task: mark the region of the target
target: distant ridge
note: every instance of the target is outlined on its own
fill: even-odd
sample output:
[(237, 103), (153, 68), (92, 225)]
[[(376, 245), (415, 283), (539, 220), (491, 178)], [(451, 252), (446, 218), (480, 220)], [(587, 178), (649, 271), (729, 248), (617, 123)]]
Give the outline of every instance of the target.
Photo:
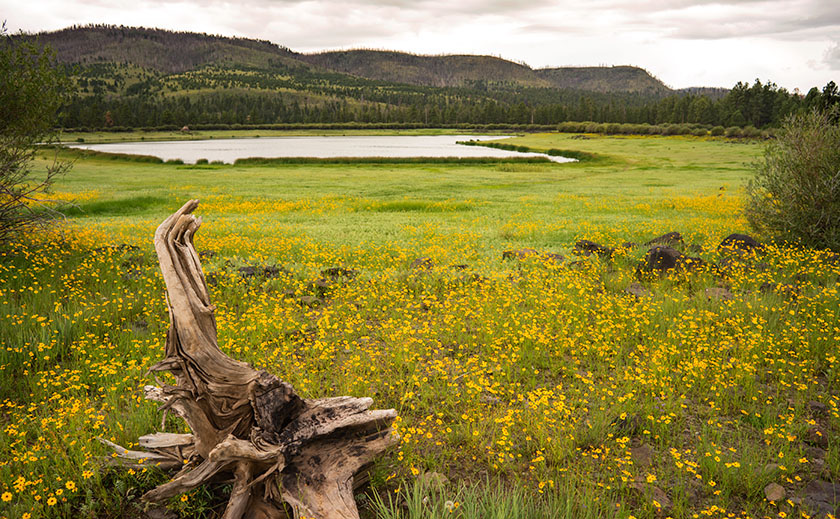
[(361, 50), (331, 51), (297, 56), (302, 60), (323, 68), (364, 78), (440, 87), (476, 86), (482, 82), (492, 84), (515, 84), (523, 86), (581, 90), (605, 93), (614, 92), (627, 92), (660, 95), (667, 95), (673, 91), (642, 68), (631, 66), (596, 67), (570, 67), (534, 69), (522, 64), (491, 56), (460, 55), (427, 56), (401, 52), (359, 49)]
[(514, 86), (613, 93), (639, 93), (661, 97), (674, 92), (642, 68), (630, 66), (594, 67), (570, 67), (533, 69), (525, 65), (493, 56), (465, 55), (427, 56), (395, 51), (359, 49), (302, 54), (268, 41), (153, 29), (104, 25), (87, 25), (25, 36), (51, 46), (61, 62), (82, 64), (109, 63), (129, 64), (167, 74), (181, 73), (208, 66), (232, 68), (264, 68), (276, 66), (318, 69), (378, 81), (437, 87), (463, 87), (483, 89), (501, 86)]
[(539, 69), (535, 72), (541, 77), (549, 81), (554, 88), (592, 91), (606, 93), (617, 91), (658, 95), (667, 95), (673, 91), (661, 81), (642, 68), (631, 66), (613, 66), (611, 67), (567, 67)]
[(294, 54), (289, 49), (267, 41), (241, 38), (234, 38), (187, 32), (175, 32), (166, 30), (104, 25), (87, 25), (72, 27), (57, 31), (24, 36), (50, 46), (55, 51), (59, 61), (66, 63), (90, 64), (104, 62), (127, 63), (165, 73), (180, 73), (208, 65), (223, 66), (248, 66), (263, 67), (273, 63), (278, 63), (306, 66), (303, 62), (294, 59)]

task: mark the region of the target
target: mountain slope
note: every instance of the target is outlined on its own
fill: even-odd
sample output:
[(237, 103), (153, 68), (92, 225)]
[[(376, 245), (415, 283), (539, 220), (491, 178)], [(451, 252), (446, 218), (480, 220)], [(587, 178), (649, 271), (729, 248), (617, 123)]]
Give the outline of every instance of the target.
[(614, 92), (627, 92), (654, 95), (668, 95), (672, 90), (642, 68), (628, 66), (606, 67), (570, 67), (539, 69), (535, 70), (525, 65), (490, 56), (460, 55), (426, 56), (390, 51), (350, 50), (346, 51), (334, 51), (298, 56), (302, 60), (319, 67), (364, 78), (429, 86), (446, 87), (477, 87), (499, 85), (581, 90), (605, 93)]
[(419, 85), (441, 87), (452, 87), (471, 86), (482, 83), (509, 84), (538, 87), (551, 87), (550, 82), (543, 80), (529, 67), (492, 56), (462, 55), (428, 56), (392, 51), (364, 50), (351, 50), (347, 51), (332, 51), (300, 56), (300, 59), (324, 69), (370, 79)]
[(240, 67), (265, 67), (275, 64), (310, 67), (297, 59), (290, 50), (267, 41), (239, 38), (232, 38), (185, 32), (177, 32), (155, 29), (95, 25), (95, 26), (74, 27), (25, 37), (34, 39), (55, 49), (59, 61), (66, 63), (90, 64), (103, 62), (126, 63), (167, 74), (184, 72), (208, 65)]
[(577, 90), (605, 93), (637, 93), (660, 96), (672, 93), (670, 89), (643, 69), (629, 66), (609, 67), (566, 67), (533, 70), (526, 65), (491, 56), (463, 55), (426, 56), (394, 51), (354, 50), (301, 54), (267, 41), (152, 29), (99, 25), (89, 25), (23, 37), (37, 40), (53, 47), (60, 62), (85, 65), (104, 63), (128, 64), (162, 74), (177, 74), (209, 66), (233, 69), (290, 69), (338, 73), (371, 80), (431, 87), (466, 87), (480, 91), (514, 87)]
[(630, 66), (614, 66), (612, 67), (568, 67), (540, 69), (535, 71), (537, 76), (547, 81), (555, 88), (581, 90), (606, 93), (620, 91), (656, 95), (668, 95), (672, 90), (659, 80), (641, 68)]

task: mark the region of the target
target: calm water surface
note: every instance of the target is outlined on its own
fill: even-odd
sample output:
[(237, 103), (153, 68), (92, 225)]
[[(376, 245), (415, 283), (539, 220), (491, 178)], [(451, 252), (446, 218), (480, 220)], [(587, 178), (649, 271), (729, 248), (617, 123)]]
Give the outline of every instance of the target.
[(187, 163), (194, 163), (199, 159), (232, 163), (239, 158), (262, 157), (266, 158), (285, 157), (306, 157), (323, 158), (346, 157), (515, 157), (542, 156), (558, 162), (568, 162), (574, 160), (537, 153), (522, 153), (483, 147), (458, 145), (455, 141), (500, 139), (500, 136), (441, 135), (437, 136), (322, 136), (276, 137), (179, 141), (134, 142), (101, 144), (74, 144), (70, 147), (114, 153), (156, 156), (164, 160), (180, 159)]

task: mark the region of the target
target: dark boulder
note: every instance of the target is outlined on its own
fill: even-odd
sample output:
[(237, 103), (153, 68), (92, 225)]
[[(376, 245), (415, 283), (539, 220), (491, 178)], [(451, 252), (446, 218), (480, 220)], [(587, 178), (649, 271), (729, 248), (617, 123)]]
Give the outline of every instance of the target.
[(409, 268), (418, 269), (432, 269), (435, 265), (434, 261), (429, 257), (419, 257), (412, 261)]
[(254, 277), (258, 274), (258, 267), (254, 266), (244, 266), (238, 268), (238, 272), (243, 278), (247, 278)]
[(289, 273), (285, 268), (274, 265), (254, 265), (239, 267), (238, 271), (241, 277), (245, 278), (262, 277), (269, 279), (277, 277), (282, 273)]
[(579, 240), (574, 246), (573, 253), (577, 255), (588, 256), (595, 254), (602, 258), (611, 257), (615, 252), (614, 248), (603, 246), (592, 241), (588, 240)]
[(702, 258), (686, 256), (672, 247), (664, 246), (655, 246), (649, 249), (645, 257), (639, 265), (636, 271), (643, 272), (656, 272), (661, 274), (667, 271), (679, 268), (684, 269), (691, 269), (706, 265)]
[(836, 483), (819, 480), (815, 480), (810, 482), (802, 489), (801, 494), (803, 503), (807, 506), (812, 516), (824, 517), (831, 515), (836, 517), (840, 516), (840, 483)]
[(262, 267), (262, 273), (264, 277), (269, 278), (274, 278), (279, 276), (282, 272), (284, 273), (289, 272), (284, 269), (278, 267), (275, 265), (268, 265)]
[(335, 279), (351, 279), (355, 278), (358, 274), (359, 270), (342, 267), (331, 267), (321, 271), (321, 275), (328, 278)]
[(309, 295), (300, 296), (297, 300), (301, 306), (310, 306), (308, 307), (316, 306), (322, 303), (323, 301), (317, 297)]
[(723, 239), (723, 240), (718, 247), (718, 251), (732, 250), (749, 251), (755, 249), (762, 249), (763, 245), (753, 238), (747, 235), (734, 233)]
[(640, 269), (644, 271), (651, 272), (658, 271), (662, 272), (674, 269), (680, 264), (681, 259), (684, 255), (675, 249), (665, 246), (656, 246), (649, 249), (645, 257), (640, 265)]
[(810, 445), (824, 449), (827, 449), (829, 445), (829, 440), (827, 431), (819, 425), (811, 425), (806, 431), (803, 438), (804, 442)]

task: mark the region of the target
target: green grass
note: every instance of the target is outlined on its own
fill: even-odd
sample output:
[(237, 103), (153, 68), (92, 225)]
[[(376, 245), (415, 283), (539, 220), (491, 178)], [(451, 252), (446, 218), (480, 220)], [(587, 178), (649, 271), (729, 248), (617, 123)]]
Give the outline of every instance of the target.
[[(840, 265), (826, 252), (776, 246), (732, 260), (715, 247), (730, 232), (750, 232), (741, 216), (742, 187), (761, 146), (690, 137), (593, 137), (544, 134), (519, 137), (509, 144), (537, 150), (574, 150), (592, 159), (575, 163), (321, 163), (188, 166), (77, 154), (74, 169), (55, 186), (54, 198), (76, 200), (61, 235), (27, 237), (0, 256), (0, 387), (4, 396), (0, 445), (0, 494), (10, 492), (11, 501), (0, 501), (0, 516), (131, 517), (142, 507), (136, 497), (164, 478), (154, 471), (100, 470), (100, 436), (125, 445), (161, 426), (157, 408), (139, 398), (148, 367), (161, 358), (168, 319), (162, 283), (151, 242), (156, 225), (189, 198), (199, 198), (203, 225), (195, 240), (208, 276), (223, 351), (289, 381), (303, 397), (372, 396), (377, 408), (396, 408), (401, 445), (376, 460), (370, 486), (357, 498), (365, 518), (425, 517), (694, 517), (799, 515), (800, 506), (765, 501), (763, 487), (775, 481), (796, 497), (810, 480), (840, 478), (837, 359)], [(661, 277), (636, 275), (647, 247), (623, 248), (610, 260), (572, 255), (575, 240), (587, 238), (614, 247), (677, 230), (685, 236), (684, 250), (718, 266)], [(192, 492), (170, 504), (182, 517), (213, 516), (226, 492), (222, 486)], [(289, 271), (275, 278), (241, 278), (239, 266), (277, 264)], [(315, 284), (325, 268), (355, 268), (359, 275), (324, 288)], [(523, 248), (566, 255), (560, 264), (545, 256), (503, 261), (502, 251)], [(439, 489), (425, 488), (416, 477), (423, 472), (437, 472), (449, 478)], [(829, 443), (821, 452), (813, 450), (812, 426), (823, 427)], [(734, 295), (730, 301), (709, 298), (704, 290), (725, 287)], [(637, 298), (624, 291), (632, 283), (641, 283), (650, 293)], [(657, 489), (672, 502), (668, 513), (656, 509)], [(410, 267), (420, 257), (432, 258), (430, 269)], [(185, 428), (169, 416), (167, 431)], [(633, 449), (649, 448), (642, 460)]]
[[(465, 228), (480, 235), (486, 244), (482, 249), (493, 256), (506, 247), (529, 243), (547, 247), (565, 247), (589, 224), (616, 229), (614, 240), (640, 241), (656, 227), (668, 232), (668, 212), (702, 217), (703, 211), (661, 207), (667, 200), (696, 195), (736, 197), (747, 173), (746, 164), (755, 158), (760, 146), (687, 138), (627, 138), (609, 137), (575, 140), (564, 134), (546, 134), (516, 138), (516, 142), (538, 150), (569, 149), (597, 155), (598, 161), (567, 164), (414, 164), (326, 163), (253, 166), (186, 166), (130, 163), (89, 157), (79, 158), (72, 173), (55, 188), (72, 192), (99, 191), (98, 200), (145, 196), (169, 198), (169, 205), (139, 214), (158, 219), (190, 197), (209, 200), (220, 195), (245, 200), (280, 201), (329, 199), (338, 212), (348, 212), (339, 219), (309, 219), (293, 212), (271, 215), (272, 223), (292, 225), (321, 241), (349, 244), (395, 236), (406, 225), (435, 225), (445, 232)], [(401, 202), (407, 199), (468, 204), (475, 208), (461, 218), (394, 212), (388, 219), (375, 219), (356, 209), (372, 200), (383, 203)], [(658, 206), (649, 211), (625, 207), (631, 201), (634, 206), (648, 202)], [(618, 236), (618, 230), (639, 224), (644, 227), (625, 231), (627, 235)], [(529, 231), (525, 226), (528, 221), (540, 228)], [(212, 203), (205, 203), (202, 210), (213, 212)], [(383, 233), (371, 233), (371, 228), (382, 229)]]

